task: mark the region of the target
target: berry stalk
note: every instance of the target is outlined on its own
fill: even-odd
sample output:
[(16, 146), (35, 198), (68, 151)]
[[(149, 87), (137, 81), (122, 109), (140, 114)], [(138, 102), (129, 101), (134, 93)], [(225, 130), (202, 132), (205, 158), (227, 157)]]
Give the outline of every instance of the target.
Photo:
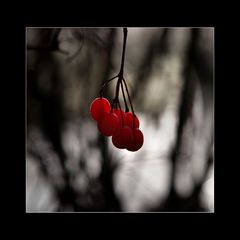
[(125, 112), (129, 112), (129, 111), (126, 99), (124, 90), (123, 85), (121, 80), (121, 82), (120, 85), (121, 83), (121, 88), (122, 92), (125, 105)]
[(118, 104), (120, 111), (122, 122), (122, 126), (124, 126), (124, 120), (121, 107), (120, 102), (118, 100)]
[(122, 77), (123, 75), (124, 66), (125, 54), (126, 45), (127, 35), (128, 31), (127, 28), (123, 28), (124, 39), (123, 40), (123, 46), (122, 57), (120, 71), (119, 76)]
[(133, 115), (133, 128), (135, 128), (135, 120), (134, 122), (135, 118), (135, 114), (131, 100), (130, 96), (126, 82), (124, 78), (122, 78), (125, 86), (125, 90), (126, 89), (129, 101)]

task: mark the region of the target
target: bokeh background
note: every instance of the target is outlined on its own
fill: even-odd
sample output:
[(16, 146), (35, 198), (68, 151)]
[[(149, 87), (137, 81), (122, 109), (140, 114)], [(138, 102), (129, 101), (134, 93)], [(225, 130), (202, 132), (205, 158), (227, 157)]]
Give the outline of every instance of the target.
[[(123, 39), (123, 28), (26, 28), (27, 94), (26, 101), (27, 109), (26, 212), (197, 212), (214, 212), (214, 144), (213, 140), (214, 122), (214, 103), (213, 99), (214, 87), (214, 28), (128, 28), (124, 75), (129, 87), (135, 111), (138, 116), (145, 139), (143, 147), (138, 152), (116, 149), (111, 142), (111, 138), (101, 136), (89, 114), (90, 103), (96, 98), (103, 83), (118, 73), (120, 67)], [(114, 97), (116, 81), (112, 81), (104, 91), (104, 96), (111, 101)]]

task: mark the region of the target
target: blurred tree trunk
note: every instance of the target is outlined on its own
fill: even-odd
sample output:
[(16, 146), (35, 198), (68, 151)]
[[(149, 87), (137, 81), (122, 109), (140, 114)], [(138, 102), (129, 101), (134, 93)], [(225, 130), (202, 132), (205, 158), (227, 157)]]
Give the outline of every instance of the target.
[[(208, 159), (204, 173), (205, 173), (202, 178), (199, 184), (196, 185), (191, 195), (185, 198), (178, 195), (175, 188), (176, 168), (177, 163), (182, 143), (183, 132), (187, 122), (190, 117), (191, 117), (193, 108), (194, 97), (196, 89), (196, 78), (192, 77), (195, 70), (199, 76), (201, 86), (202, 86), (205, 114), (209, 114), (207, 110), (211, 105), (212, 101), (212, 70), (205, 64), (209, 64), (209, 62), (201, 61), (203, 60), (202, 56), (204, 55), (199, 47), (199, 29), (195, 28), (191, 30), (191, 36), (189, 45), (186, 56), (186, 61), (183, 76), (184, 74), (184, 82), (181, 94), (180, 101), (178, 116), (178, 123), (176, 135), (176, 141), (172, 153), (170, 157), (172, 165), (172, 172), (170, 184), (170, 191), (168, 196), (164, 203), (157, 207), (152, 210), (155, 211), (181, 211), (188, 210), (197, 211), (203, 210), (200, 203), (199, 198), (201, 191), (202, 186), (205, 180), (206, 175), (210, 166), (212, 162), (212, 158), (209, 153), (207, 156), (210, 159)], [(209, 146), (212, 147), (212, 141), (210, 141)]]
[[(78, 206), (76, 202), (76, 193), (71, 185), (70, 173), (66, 167), (66, 156), (62, 144), (62, 130), (65, 118), (64, 119), (63, 102), (63, 93), (61, 90), (61, 78), (58, 73), (58, 66), (52, 54), (53, 51), (58, 49), (57, 39), (60, 29), (40, 29), (38, 41), (36, 45), (29, 45), (27, 49), (37, 51), (37, 62), (34, 70), (28, 77), (29, 88), (34, 89), (33, 93), (36, 95), (41, 105), (40, 110), (40, 119), (38, 119), (38, 125), (52, 145), (54, 150), (59, 157), (60, 165), (62, 169), (65, 184), (63, 189), (55, 188), (56, 193), (60, 202), (59, 210), (63, 210), (64, 212), (65, 207), (72, 207), (74, 211), (78, 211)], [(45, 86), (41, 87), (40, 78), (45, 71), (47, 74), (47, 87)], [(44, 168), (42, 158), (38, 158), (43, 170)]]
[[(102, 184), (103, 190), (103, 194), (105, 201), (105, 206), (103, 207), (103, 211), (121, 211), (121, 204), (119, 198), (116, 196), (114, 184), (114, 179), (115, 171), (117, 167), (109, 155), (108, 147), (107, 142), (107, 138), (99, 134), (99, 143), (103, 161), (102, 164), (102, 169), (100, 177), (100, 180)], [(112, 53), (114, 46), (116, 35), (116, 29), (111, 29), (108, 42), (109, 42), (109, 44), (107, 52), (107, 61), (105, 70), (103, 76), (102, 83), (111, 78), (110, 74), (111, 70), (110, 66), (112, 65)], [(108, 87), (106, 87), (105, 91), (104, 91), (106, 96), (109, 94)]]

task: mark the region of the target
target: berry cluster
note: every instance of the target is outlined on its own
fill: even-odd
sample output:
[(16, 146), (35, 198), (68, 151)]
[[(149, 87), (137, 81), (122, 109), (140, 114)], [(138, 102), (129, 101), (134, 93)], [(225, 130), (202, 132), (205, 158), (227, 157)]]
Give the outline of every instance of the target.
[(92, 103), (90, 108), (90, 112), (92, 117), (97, 123), (98, 128), (102, 135), (107, 136), (107, 137), (112, 136), (112, 142), (114, 146), (120, 149), (126, 149), (130, 151), (137, 151), (142, 147), (144, 139), (143, 134), (139, 128), (139, 124), (140, 126), (139, 120), (136, 115), (130, 112), (125, 112), (118, 108), (111, 108), (109, 101), (105, 98), (97, 97)]
[[(126, 149), (130, 151), (137, 151), (142, 147), (144, 140), (143, 134), (139, 128), (140, 123), (138, 118), (134, 112), (126, 81), (123, 76), (124, 60), (125, 51), (127, 34), (127, 30), (128, 29), (124, 28), (124, 35), (123, 50), (121, 66), (119, 74), (104, 83), (100, 92), (100, 96), (93, 101), (90, 107), (90, 113), (92, 117), (97, 123), (98, 128), (102, 135), (107, 136), (107, 137), (112, 136), (112, 142), (114, 146), (120, 149)], [(111, 80), (118, 78), (116, 86), (116, 93), (111, 105), (107, 99), (103, 97), (103, 91), (106, 86)], [(122, 110), (120, 105), (119, 98), (119, 91), (121, 86), (121, 89), (125, 105), (125, 111)], [(128, 106), (125, 95), (124, 87), (127, 92), (128, 98), (131, 108), (131, 112), (129, 112)]]

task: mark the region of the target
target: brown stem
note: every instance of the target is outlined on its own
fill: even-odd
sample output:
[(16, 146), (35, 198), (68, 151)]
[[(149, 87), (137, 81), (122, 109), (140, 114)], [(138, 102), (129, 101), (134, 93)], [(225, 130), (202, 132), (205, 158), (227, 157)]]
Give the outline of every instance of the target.
[(129, 112), (129, 110), (126, 99), (124, 90), (123, 85), (121, 80), (121, 84), (120, 82), (121, 86), (121, 88), (122, 92), (125, 105), (125, 112)]
[(130, 96), (126, 82), (127, 81), (123, 78), (122, 78), (126, 89), (127, 93), (131, 108), (133, 115), (133, 128), (135, 128), (135, 114), (131, 100)]
[(125, 53), (126, 45), (127, 35), (128, 31), (127, 28), (123, 28), (124, 39), (123, 40), (123, 45), (122, 58), (121, 62), (120, 73), (119, 75), (121, 76), (123, 75), (124, 65)]

